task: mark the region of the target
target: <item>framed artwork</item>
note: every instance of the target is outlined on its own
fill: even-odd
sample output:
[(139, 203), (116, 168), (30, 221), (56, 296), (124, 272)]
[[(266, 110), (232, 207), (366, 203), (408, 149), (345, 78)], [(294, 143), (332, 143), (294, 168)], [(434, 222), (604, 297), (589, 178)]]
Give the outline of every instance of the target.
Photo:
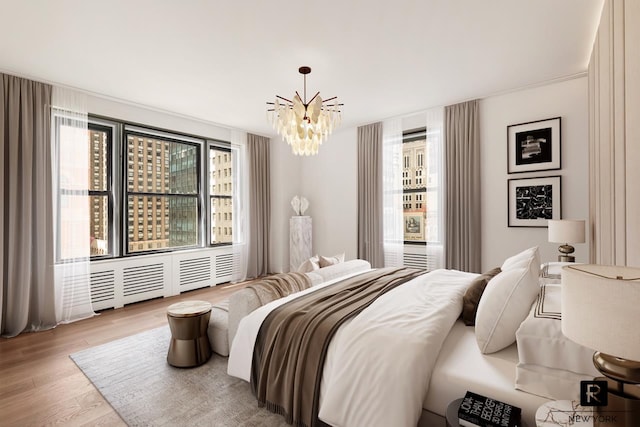
[(404, 213), (404, 237), (405, 241), (425, 241), (424, 222), (424, 216), (418, 212), (416, 213)]
[(561, 117), (550, 119), (513, 125), (507, 126), (508, 144), (508, 173), (514, 173), (561, 169)]
[(508, 180), (508, 227), (547, 227), (548, 219), (561, 219), (561, 176), (550, 176), (548, 177), (539, 177)]

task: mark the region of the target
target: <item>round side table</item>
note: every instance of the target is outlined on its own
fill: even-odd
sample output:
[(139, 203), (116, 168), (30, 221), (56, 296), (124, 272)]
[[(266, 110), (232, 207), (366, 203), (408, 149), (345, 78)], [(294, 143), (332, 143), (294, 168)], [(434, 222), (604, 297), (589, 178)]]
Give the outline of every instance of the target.
[(542, 405), (537, 409), (535, 417), (536, 427), (568, 426), (583, 427), (593, 427), (593, 411), (592, 407), (582, 407), (578, 402), (569, 400), (548, 401)]
[(463, 399), (461, 398), (453, 401), (447, 406), (446, 415), (446, 427), (460, 427), (458, 420), (458, 412), (460, 404)]
[(211, 313), (211, 303), (204, 301), (183, 301), (169, 306), (167, 312), (167, 316), (172, 336), (167, 356), (167, 362), (172, 366), (185, 368), (198, 366), (206, 362), (211, 357), (211, 349), (207, 334), (207, 330)]

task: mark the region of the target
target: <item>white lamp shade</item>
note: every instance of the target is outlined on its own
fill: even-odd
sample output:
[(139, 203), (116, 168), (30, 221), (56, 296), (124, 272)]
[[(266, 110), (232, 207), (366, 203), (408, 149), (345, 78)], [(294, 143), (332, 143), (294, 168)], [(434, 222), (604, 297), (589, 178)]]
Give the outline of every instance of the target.
[(548, 220), (548, 241), (555, 243), (585, 243), (585, 220)]
[(609, 355), (640, 362), (640, 268), (594, 265), (564, 266), (562, 273), (562, 332), (574, 342)]

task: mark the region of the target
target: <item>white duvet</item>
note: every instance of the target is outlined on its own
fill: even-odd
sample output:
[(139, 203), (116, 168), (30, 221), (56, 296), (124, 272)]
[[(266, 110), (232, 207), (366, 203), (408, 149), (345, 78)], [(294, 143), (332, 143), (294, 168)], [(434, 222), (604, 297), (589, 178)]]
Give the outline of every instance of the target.
[[(478, 275), (452, 270), (437, 270), (416, 278), (382, 296), (360, 314), (341, 326), (330, 343), (323, 371), (320, 400), (319, 419), (335, 427), (376, 426), (415, 426), (420, 417), (432, 370), (443, 342), (461, 311), (463, 294), (469, 283)], [(231, 348), (228, 366), (228, 374), (249, 381), (254, 343), (262, 322), (269, 312), (278, 306), (305, 293), (312, 292), (325, 285), (320, 285), (268, 304), (254, 311), (242, 320)]]

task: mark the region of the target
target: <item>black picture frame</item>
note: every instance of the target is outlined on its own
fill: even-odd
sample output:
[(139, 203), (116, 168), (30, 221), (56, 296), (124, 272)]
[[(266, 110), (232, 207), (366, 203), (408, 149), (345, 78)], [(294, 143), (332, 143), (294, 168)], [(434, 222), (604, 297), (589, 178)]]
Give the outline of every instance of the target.
[(561, 117), (547, 119), (507, 126), (508, 156), (508, 173), (518, 173), (561, 169)]
[(515, 179), (508, 179), (508, 227), (548, 227), (548, 219), (561, 219), (561, 176), (547, 176), (545, 177), (538, 177)]

